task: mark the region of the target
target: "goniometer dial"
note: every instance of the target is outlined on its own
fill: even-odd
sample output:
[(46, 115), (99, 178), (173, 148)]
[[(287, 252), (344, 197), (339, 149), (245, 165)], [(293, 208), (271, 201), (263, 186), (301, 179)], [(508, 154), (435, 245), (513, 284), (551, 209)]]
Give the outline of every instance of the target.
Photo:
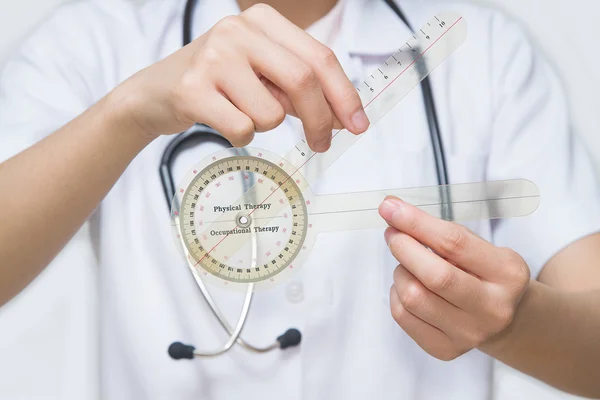
[(305, 201), (297, 182), (280, 166), (264, 158), (249, 155), (224, 158), (215, 161), (201, 170), (194, 170), (194, 177), (183, 193), (179, 210), (180, 237), (187, 249), (189, 261), (196, 267), (229, 282), (247, 283), (267, 280), (289, 267), (302, 248), (308, 226)]

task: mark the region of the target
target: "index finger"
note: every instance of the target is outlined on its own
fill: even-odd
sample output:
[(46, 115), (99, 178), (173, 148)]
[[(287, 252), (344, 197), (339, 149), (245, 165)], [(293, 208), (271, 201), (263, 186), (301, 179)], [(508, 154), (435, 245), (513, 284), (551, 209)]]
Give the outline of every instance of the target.
[(411, 236), (424, 245), (430, 248), (442, 257), (453, 262), (480, 277), (489, 278), (501, 276), (503, 257), (499, 256), (497, 247), (477, 236), (465, 227), (439, 219), (395, 197), (387, 197), (379, 208), (379, 213), (391, 226)]
[(333, 51), (312, 37), (307, 33), (286, 19), (271, 7), (264, 5), (256, 5), (241, 14), (260, 29), (272, 40), (285, 47), (301, 59), (313, 69), (321, 85), (324, 94), (336, 117), (346, 129), (355, 134), (361, 133), (367, 130), (369, 126), (368, 118), (365, 113), (361, 100), (356, 90), (346, 75)]

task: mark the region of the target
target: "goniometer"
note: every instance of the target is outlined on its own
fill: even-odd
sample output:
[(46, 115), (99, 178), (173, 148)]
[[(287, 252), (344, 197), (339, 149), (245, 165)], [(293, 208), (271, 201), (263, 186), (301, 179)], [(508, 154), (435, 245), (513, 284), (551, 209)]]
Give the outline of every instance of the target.
[[(318, 196), (309, 187), (331, 164), (364, 135), (356, 136), (345, 130), (334, 132), (331, 149), (324, 153), (314, 153), (302, 140), (284, 157), (263, 150), (251, 148), (223, 150), (199, 162), (181, 182), (172, 203), (171, 217), (174, 236), (195, 276), (224, 286), (246, 290), (250, 283), (255, 291), (276, 284), (298, 269), (307, 258), (318, 233), (326, 231), (386, 227), (376, 209), (386, 196), (394, 195), (440, 218), (455, 221), (523, 216), (532, 213), (539, 204), (539, 191), (533, 183), (525, 180), (499, 181)], [(361, 83), (357, 89), (372, 126), (402, 99), (463, 42), (466, 36), (466, 24), (459, 15), (448, 13), (435, 16), (395, 53)]]

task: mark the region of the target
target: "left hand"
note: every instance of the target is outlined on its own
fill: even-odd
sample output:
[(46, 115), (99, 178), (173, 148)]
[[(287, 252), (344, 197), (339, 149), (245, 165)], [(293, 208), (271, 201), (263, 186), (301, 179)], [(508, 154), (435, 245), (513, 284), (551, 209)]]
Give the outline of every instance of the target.
[(530, 274), (527, 264), (517, 253), (509, 249), (497, 247), (477, 236), (465, 227), (436, 218), (417, 208), (396, 198), (388, 197), (379, 208), (380, 214), (390, 226), (385, 233), (385, 239), (394, 256), (400, 263), (394, 272), (394, 282), (390, 294), (390, 305), (393, 318), (418, 345), (431, 355), (441, 360), (451, 360), (475, 348), (479, 348), (491, 342), (510, 325), (521, 299), (529, 284)]

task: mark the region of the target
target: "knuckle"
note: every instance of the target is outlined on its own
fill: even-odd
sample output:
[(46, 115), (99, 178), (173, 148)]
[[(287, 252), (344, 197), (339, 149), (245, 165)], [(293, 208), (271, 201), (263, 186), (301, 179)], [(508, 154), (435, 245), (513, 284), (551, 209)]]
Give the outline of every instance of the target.
[(197, 85), (198, 79), (194, 70), (190, 70), (188, 69), (182, 73), (179, 82), (178, 88), (186, 94), (190, 87), (191, 88), (195, 87)]
[(281, 105), (278, 103), (267, 110), (264, 111), (256, 122), (257, 126), (257, 130), (264, 131), (268, 131), (273, 129), (281, 124), (284, 120), (286, 115), (285, 111)]
[(457, 254), (464, 250), (466, 246), (467, 236), (466, 232), (463, 228), (456, 226), (451, 229), (447, 234), (442, 237), (440, 245), (442, 252), (446, 255), (452, 255)]
[(237, 147), (245, 146), (249, 144), (252, 140), (254, 136), (254, 123), (249, 118), (239, 122), (232, 125), (230, 129), (230, 139), (233, 145)]
[(229, 35), (237, 33), (244, 27), (244, 21), (238, 16), (232, 15), (223, 18), (216, 23), (212, 29), (213, 32), (217, 32), (220, 34)]
[(425, 294), (423, 288), (418, 284), (413, 282), (408, 284), (404, 291), (400, 297), (403, 307), (410, 311), (414, 311), (418, 309), (424, 300)]
[(330, 134), (332, 129), (333, 123), (332, 116), (331, 118), (331, 113), (327, 113), (327, 114), (322, 116), (318, 118), (317, 119), (315, 123), (314, 128), (317, 132), (324, 132)]
[(530, 277), (530, 272), (529, 268), (523, 258), (519, 254), (514, 251), (510, 249), (503, 249), (505, 262), (508, 268), (506, 268), (506, 272), (510, 281), (515, 283), (519, 287), (529, 281)]
[(444, 268), (439, 273), (434, 276), (428, 284), (430, 285), (430, 289), (434, 291), (439, 291), (444, 292), (452, 289), (455, 285), (456, 276), (452, 269), (448, 268)]
[(401, 325), (405, 319), (407, 315), (407, 312), (400, 302), (392, 302), (390, 309), (391, 309), (391, 314), (394, 321)]
[(293, 90), (299, 91), (303, 91), (313, 89), (317, 86), (317, 78), (315, 74), (312, 69), (307, 66), (299, 67), (293, 73), (291, 79), (291, 85)]
[(203, 66), (219, 66), (222, 61), (222, 55), (217, 48), (219, 47), (207, 44), (203, 49), (201, 53), (194, 57), (193, 62), (193, 68), (200, 68)]
[(326, 68), (330, 68), (338, 66), (339, 62), (333, 50), (326, 46), (319, 46), (317, 53), (317, 59), (320, 65)]
[(273, 128), (279, 125), (285, 120), (286, 114), (286, 113), (283, 107), (279, 104), (272, 110), (272, 115), (271, 117), (273, 125), (274, 125)]
[(172, 97), (176, 105), (184, 106), (188, 104), (188, 99), (193, 88), (196, 84), (195, 74), (189, 71), (185, 71), (181, 76), (178, 83), (172, 87)]
[(350, 106), (362, 106), (360, 98), (355, 88), (350, 84), (343, 88), (340, 88), (339, 92), (338, 92), (343, 104)]
[(500, 250), (504, 259), (505, 259), (507, 263), (512, 264), (518, 264), (523, 262), (523, 260), (521, 256), (510, 248), (501, 248)]
[(456, 349), (452, 348), (441, 347), (436, 349), (430, 353), (432, 356), (442, 361), (451, 361), (455, 359), (462, 354), (458, 351)]
[(514, 306), (506, 305), (497, 307), (494, 311), (495, 327), (495, 332), (500, 332), (507, 328), (513, 321), (515, 314)]
[(477, 348), (484, 344), (488, 339), (489, 335), (485, 332), (480, 330), (473, 330), (469, 335), (467, 347), (471, 349), (473, 348)]
[(263, 3), (258, 3), (248, 8), (243, 14), (250, 17), (267, 18), (277, 12), (273, 7)]

